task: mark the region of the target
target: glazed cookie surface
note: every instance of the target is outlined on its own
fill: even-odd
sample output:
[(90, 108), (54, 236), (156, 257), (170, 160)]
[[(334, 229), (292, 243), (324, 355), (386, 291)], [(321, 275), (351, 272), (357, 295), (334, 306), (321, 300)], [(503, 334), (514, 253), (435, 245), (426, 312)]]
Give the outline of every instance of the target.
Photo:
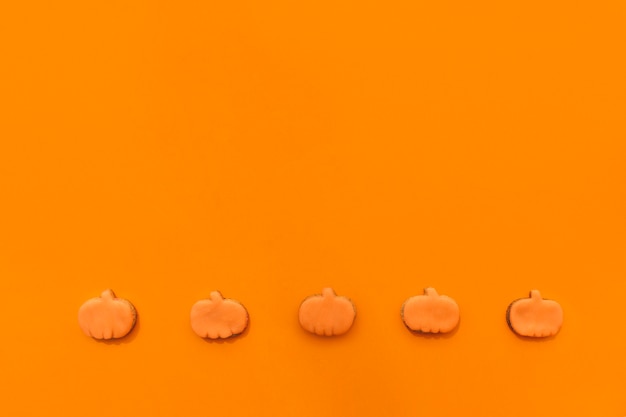
[(507, 322), (512, 331), (521, 336), (532, 337), (547, 337), (555, 335), (559, 332), (563, 322), (563, 310), (559, 303), (553, 300), (543, 299), (538, 290), (532, 290), (529, 297), (513, 301), (508, 307), (506, 316)]
[(209, 299), (200, 300), (193, 305), (190, 316), (191, 326), (194, 332), (199, 336), (203, 338), (214, 339), (223, 339), (239, 335), (247, 328), (249, 320), (248, 312), (242, 304), (235, 300), (229, 299), (225, 299), (219, 291), (212, 291)]
[(354, 321), (356, 314), (355, 306), (349, 298), (342, 296), (337, 296), (332, 288), (324, 288), (322, 294), (318, 294), (307, 297), (300, 305), (299, 314), (299, 321), (301, 326), (306, 330), (312, 333), (322, 336), (331, 336), (344, 334), (350, 329)]
[(426, 288), (423, 295), (414, 296), (406, 300), (401, 309), (401, 317), (406, 327), (413, 332), (424, 333), (446, 333), (451, 331), (458, 325), (460, 317), (459, 308), (454, 299), (444, 295), (439, 295), (434, 288)]
[(78, 315), (79, 326), (85, 334), (96, 339), (115, 339), (124, 337), (132, 330), (135, 325), (137, 316), (135, 308), (131, 302), (125, 299), (117, 298), (112, 290), (107, 289), (99, 297), (88, 300), (80, 307)]

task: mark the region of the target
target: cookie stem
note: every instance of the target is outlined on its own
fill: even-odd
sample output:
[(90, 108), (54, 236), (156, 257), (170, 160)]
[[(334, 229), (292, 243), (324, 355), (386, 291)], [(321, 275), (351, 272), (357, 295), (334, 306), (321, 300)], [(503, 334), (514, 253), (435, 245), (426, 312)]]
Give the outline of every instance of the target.
[(335, 297), (336, 294), (332, 288), (328, 287), (327, 287), (322, 290), (322, 294), (324, 298), (328, 298)]
[(214, 302), (218, 302), (223, 301), (223, 297), (219, 291), (212, 291), (210, 295), (210, 299)]
[(104, 299), (112, 300), (116, 298), (115, 293), (110, 289), (105, 289), (107, 290), (103, 291), (100, 297)]
[(428, 287), (424, 289), (424, 294), (431, 297), (437, 297), (438, 295), (437, 291), (433, 288), (432, 287)]

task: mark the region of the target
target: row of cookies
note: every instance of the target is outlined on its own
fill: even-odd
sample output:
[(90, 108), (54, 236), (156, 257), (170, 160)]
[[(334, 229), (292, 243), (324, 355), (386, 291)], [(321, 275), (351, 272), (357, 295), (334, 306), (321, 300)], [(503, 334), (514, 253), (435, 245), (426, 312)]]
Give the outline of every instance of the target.
[[(80, 327), (85, 334), (96, 339), (113, 339), (125, 337), (135, 326), (137, 315), (136, 309), (130, 301), (117, 297), (112, 290), (106, 289), (99, 297), (88, 300), (79, 309), (78, 319)], [(244, 332), (248, 325), (249, 316), (245, 307), (236, 300), (224, 298), (219, 291), (212, 291), (209, 299), (199, 300), (192, 307), (190, 317), (191, 327), (198, 336), (209, 339), (223, 339), (236, 336)], [(299, 322), (303, 329), (321, 336), (332, 336), (344, 334), (351, 328), (356, 316), (356, 309), (352, 301), (344, 296), (338, 296), (332, 288), (324, 288), (321, 294), (312, 295), (304, 299), (299, 308)], [(424, 294), (411, 297), (404, 302), (401, 308), (401, 317), (405, 325), (410, 331), (418, 333), (449, 333), (457, 327), (460, 317), (460, 310), (454, 299), (445, 295), (439, 295), (433, 287), (424, 289)], [(546, 337), (555, 335), (560, 330), (563, 320), (563, 312), (561, 307), (556, 301), (543, 299), (538, 290), (531, 290), (529, 297), (516, 300), (509, 305), (506, 314), (506, 319), (509, 326), (517, 335), (528, 337)]]

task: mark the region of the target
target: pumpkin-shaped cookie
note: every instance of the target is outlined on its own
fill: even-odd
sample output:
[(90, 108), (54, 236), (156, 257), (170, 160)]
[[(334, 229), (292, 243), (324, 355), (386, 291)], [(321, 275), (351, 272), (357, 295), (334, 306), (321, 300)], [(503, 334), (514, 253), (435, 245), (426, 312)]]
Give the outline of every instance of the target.
[(508, 307), (506, 316), (507, 322), (512, 331), (521, 336), (532, 337), (547, 337), (555, 335), (559, 332), (563, 322), (563, 310), (559, 303), (553, 300), (543, 299), (539, 291), (532, 290), (529, 297), (513, 301)]
[(79, 326), (85, 334), (96, 339), (115, 339), (124, 337), (132, 330), (136, 322), (137, 315), (134, 307), (130, 301), (121, 298), (117, 298), (112, 290), (108, 289), (102, 293), (100, 297), (91, 299), (87, 301), (80, 307), (78, 315)]
[(401, 316), (404, 323), (408, 329), (414, 332), (425, 333), (446, 333), (452, 331), (458, 324), (460, 318), (458, 304), (451, 298), (444, 295), (438, 295), (437, 291), (433, 288), (426, 288), (423, 295), (419, 295), (411, 297), (405, 301), (401, 309)]
[(324, 288), (322, 294), (318, 294), (307, 297), (300, 305), (299, 314), (299, 321), (301, 326), (306, 330), (312, 333), (322, 336), (327, 336), (340, 335), (346, 333), (351, 327), (354, 321), (356, 314), (355, 306), (349, 298), (342, 296), (337, 296), (332, 288)]
[(236, 300), (229, 299), (225, 299), (219, 291), (212, 291), (209, 299), (200, 300), (193, 305), (190, 317), (192, 330), (199, 336), (203, 338), (214, 339), (222, 339), (232, 337), (242, 333), (248, 325), (249, 318), (248, 313), (244, 306)]

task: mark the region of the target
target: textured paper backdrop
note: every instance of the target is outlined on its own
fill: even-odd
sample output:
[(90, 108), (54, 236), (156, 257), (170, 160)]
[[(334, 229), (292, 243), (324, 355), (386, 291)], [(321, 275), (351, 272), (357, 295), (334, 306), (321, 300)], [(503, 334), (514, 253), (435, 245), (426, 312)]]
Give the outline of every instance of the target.
[[(0, 304), (0, 404), (5, 416), (422, 416), (626, 416), (625, 310), (626, 270), (626, 58), (626, 10), (622, 1), (462, 1), (303, 1), (60, 1), (1, 2), (0, 17), (0, 276), (4, 298)], [(99, 344), (80, 333), (75, 315), (82, 302), (109, 287), (135, 304), (141, 318), (134, 334), (118, 345)], [(252, 318), (248, 334), (230, 343), (208, 343), (195, 336), (189, 326), (189, 308), (216, 288), (245, 304)], [(452, 337), (427, 338), (412, 336), (399, 321), (401, 303), (427, 285), (455, 298), (461, 307), (461, 326)], [(351, 333), (329, 341), (308, 335), (297, 326), (297, 308), (302, 299), (328, 285), (353, 299), (359, 312)], [(566, 325), (553, 341), (521, 341), (506, 328), (506, 306), (533, 288), (563, 304)]]

